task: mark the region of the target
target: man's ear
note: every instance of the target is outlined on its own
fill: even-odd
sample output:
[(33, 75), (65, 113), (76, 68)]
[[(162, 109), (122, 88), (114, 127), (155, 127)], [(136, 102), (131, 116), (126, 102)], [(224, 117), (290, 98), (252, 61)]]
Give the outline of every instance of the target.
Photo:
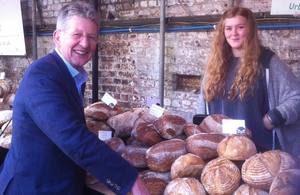
[(56, 46), (60, 45), (60, 40), (61, 32), (59, 30), (55, 30), (53, 33), (53, 40)]

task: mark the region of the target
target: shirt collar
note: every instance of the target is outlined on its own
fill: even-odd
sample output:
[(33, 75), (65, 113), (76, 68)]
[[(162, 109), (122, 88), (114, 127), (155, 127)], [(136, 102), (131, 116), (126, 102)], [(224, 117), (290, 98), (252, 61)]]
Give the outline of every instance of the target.
[(55, 50), (62, 59), (67, 67), (69, 71), (73, 78), (77, 76), (80, 72), (71, 65), (63, 56), (57, 48), (55, 48)]

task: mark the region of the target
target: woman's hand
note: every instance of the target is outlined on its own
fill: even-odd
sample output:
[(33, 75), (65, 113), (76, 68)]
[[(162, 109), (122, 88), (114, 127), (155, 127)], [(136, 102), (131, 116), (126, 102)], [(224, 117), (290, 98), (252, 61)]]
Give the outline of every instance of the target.
[(272, 130), (274, 128), (274, 124), (273, 126), (272, 121), (268, 114), (265, 114), (264, 118), (263, 116), (263, 123), (266, 129), (267, 128), (268, 130)]

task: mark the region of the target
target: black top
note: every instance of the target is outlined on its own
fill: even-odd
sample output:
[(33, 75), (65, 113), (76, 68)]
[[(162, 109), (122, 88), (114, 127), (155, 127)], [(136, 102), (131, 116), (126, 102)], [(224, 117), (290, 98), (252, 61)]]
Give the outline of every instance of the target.
[(233, 119), (238, 119), (245, 120), (246, 127), (252, 131), (252, 139), (255, 143), (259, 150), (267, 150), (272, 148), (272, 131), (265, 129), (262, 121), (263, 117), (268, 111), (268, 103), (265, 85), (264, 71), (261, 72), (253, 88), (248, 92), (243, 100), (236, 98), (233, 100), (228, 99), (228, 93), (233, 82), (234, 78), (239, 66), (239, 58), (232, 58), (229, 65), (229, 69), (227, 75), (225, 87), (224, 91), (218, 96), (213, 99), (208, 105), (210, 114), (222, 114), (227, 116)]

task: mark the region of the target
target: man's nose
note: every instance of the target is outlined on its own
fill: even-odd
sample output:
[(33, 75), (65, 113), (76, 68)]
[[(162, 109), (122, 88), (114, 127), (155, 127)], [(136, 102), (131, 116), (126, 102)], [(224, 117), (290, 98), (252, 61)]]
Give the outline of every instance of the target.
[(82, 36), (80, 41), (80, 45), (85, 48), (89, 47), (90, 43), (90, 41), (88, 37), (86, 36)]

